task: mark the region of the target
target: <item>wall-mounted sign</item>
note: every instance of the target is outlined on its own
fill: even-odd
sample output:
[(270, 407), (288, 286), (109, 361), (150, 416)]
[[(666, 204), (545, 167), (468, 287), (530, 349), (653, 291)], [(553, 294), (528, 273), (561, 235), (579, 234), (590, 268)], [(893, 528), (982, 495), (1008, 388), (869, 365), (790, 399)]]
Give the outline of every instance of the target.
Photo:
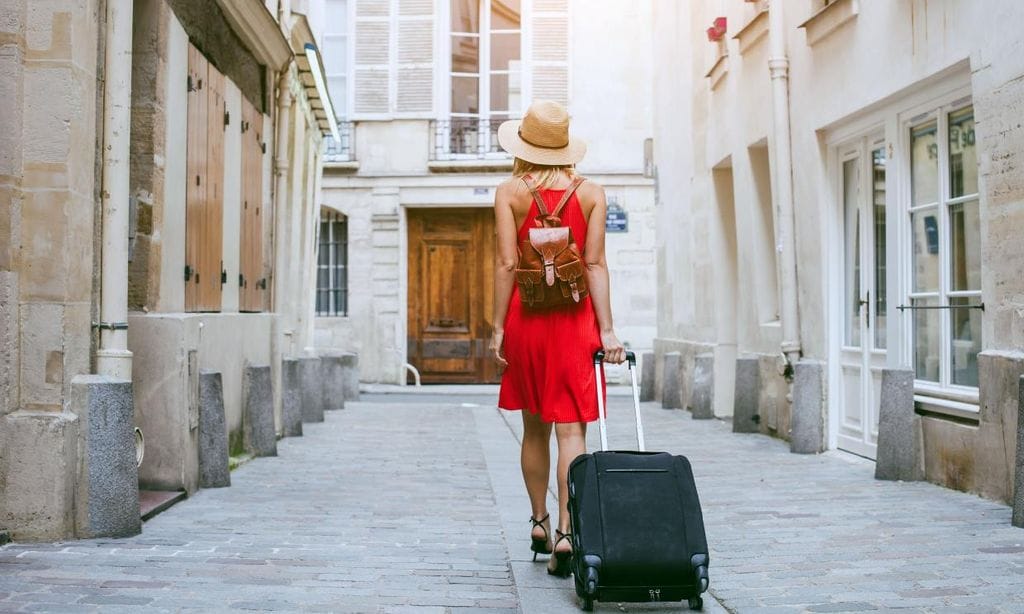
[(474, 189), (474, 195), (485, 195), (489, 194), (489, 188), (483, 187), (477, 187), (475, 188)]
[(606, 219), (606, 232), (611, 233), (628, 232), (628, 213), (614, 201), (608, 204)]

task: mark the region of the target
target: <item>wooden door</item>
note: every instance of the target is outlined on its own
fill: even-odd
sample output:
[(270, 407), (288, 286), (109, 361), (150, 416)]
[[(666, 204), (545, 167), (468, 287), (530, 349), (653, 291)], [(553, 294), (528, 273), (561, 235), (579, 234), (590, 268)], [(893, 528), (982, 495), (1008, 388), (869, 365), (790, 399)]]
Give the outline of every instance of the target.
[(499, 380), (497, 365), (490, 357), (488, 347), (492, 330), (493, 277), (495, 257), (494, 215), (492, 209), (463, 208), (410, 210), (408, 217), (408, 268), (409, 272), (408, 313), (408, 361), (419, 370), (424, 383), (493, 383)]
[(187, 143), (186, 228), (185, 307), (187, 311), (219, 311), (221, 307), (223, 276), (223, 201), (225, 106), (224, 97), (225, 77), (191, 44), (188, 55), (189, 63), (187, 121)]
[(242, 140), (241, 151), (242, 202), (241, 215), (239, 298), (240, 312), (258, 312), (266, 309), (266, 275), (264, 271), (263, 246), (264, 224), (265, 215), (263, 211), (263, 165), (264, 147), (263, 136), (263, 116), (249, 100), (243, 97), (241, 125)]
[(840, 352), (840, 380), (838, 442), (840, 448), (873, 459), (876, 455), (879, 419), (881, 373), (886, 363), (885, 251), (886, 233), (885, 206), (885, 155), (882, 141), (862, 140), (842, 150), (840, 161), (840, 202), (843, 213), (843, 322)]

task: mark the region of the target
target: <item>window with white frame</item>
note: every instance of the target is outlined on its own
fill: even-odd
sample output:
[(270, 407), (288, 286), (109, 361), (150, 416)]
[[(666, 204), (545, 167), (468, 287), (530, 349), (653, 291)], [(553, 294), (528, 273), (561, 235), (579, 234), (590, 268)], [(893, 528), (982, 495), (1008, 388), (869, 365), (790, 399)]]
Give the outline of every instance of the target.
[(325, 0), (325, 12), (322, 54), (328, 89), (336, 116), (340, 119), (347, 117), (347, 104), (350, 72), (348, 52), (349, 36), (348, 0)]
[(977, 157), (973, 106), (954, 105), (941, 108), (909, 126), (911, 263), (909, 303), (900, 307), (909, 317), (911, 356), (919, 386), (925, 388), (976, 388), (978, 384), (977, 356), (982, 346), (981, 263)]
[(348, 308), (347, 244), (348, 238), (347, 217), (337, 212), (323, 210), (321, 217), (319, 239), (316, 310), (317, 316), (347, 316)]
[(451, 0), (450, 41), (451, 48), (450, 103), (449, 109), (450, 131), (448, 138), (450, 153), (486, 153), (499, 151), (496, 136), (497, 127), (501, 122), (518, 115), (521, 108), (522, 61), (521, 0)]

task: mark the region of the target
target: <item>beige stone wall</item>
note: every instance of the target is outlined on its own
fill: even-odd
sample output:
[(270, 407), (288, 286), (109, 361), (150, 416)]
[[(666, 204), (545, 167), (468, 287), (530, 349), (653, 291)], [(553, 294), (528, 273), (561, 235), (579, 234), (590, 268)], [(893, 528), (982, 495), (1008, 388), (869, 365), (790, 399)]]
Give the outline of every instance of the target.
[(77, 424), (74, 415), (65, 412), (65, 402), (73, 376), (89, 372), (93, 297), (92, 284), (97, 178), (96, 112), (99, 20), (99, 1), (89, 0), (67, 3), (6, 0), (0, 3), (0, 95), (4, 100), (2, 133), (0, 137), (0, 352), (5, 358), (0, 373), (0, 489), (0, 525), (10, 528), (16, 538), (34, 539), (66, 535), (72, 528), (72, 485), (77, 464)]

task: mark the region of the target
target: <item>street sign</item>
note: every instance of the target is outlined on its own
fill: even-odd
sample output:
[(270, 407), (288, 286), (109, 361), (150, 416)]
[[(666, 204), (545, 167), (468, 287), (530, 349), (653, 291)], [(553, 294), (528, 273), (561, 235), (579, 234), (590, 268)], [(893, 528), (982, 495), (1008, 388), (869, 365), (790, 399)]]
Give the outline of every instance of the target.
[(618, 204), (612, 203), (608, 205), (606, 217), (606, 232), (611, 233), (615, 233), (628, 232), (628, 213)]

